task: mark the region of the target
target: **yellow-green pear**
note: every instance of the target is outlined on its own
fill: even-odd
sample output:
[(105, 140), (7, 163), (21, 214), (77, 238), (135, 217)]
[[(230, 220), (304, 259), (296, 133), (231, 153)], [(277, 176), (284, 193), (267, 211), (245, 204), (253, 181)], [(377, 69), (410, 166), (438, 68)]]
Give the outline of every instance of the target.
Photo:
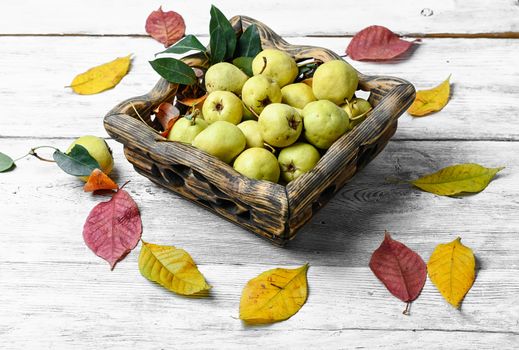
[(352, 98), (358, 86), (358, 77), (357, 73), (353, 67), (343, 60), (333, 60), (324, 63), (317, 68), (313, 76), (312, 83), (312, 89), (315, 97), (319, 100), (328, 100), (338, 105), (341, 105)]
[(348, 130), (349, 120), (345, 111), (334, 103), (327, 100), (321, 100), (308, 103), (303, 110), (304, 130), (304, 136), (311, 144), (321, 149), (328, 149), (333, 143), (336, 140)]
[(170, 131), (168, 135), (168, 139), (172, 141), (176, 141), (191, 144), (195, 137), (203, 130), (208, 126), (207, 122), (201, 117), (193, 116), (190, 118), (183, 117), (176, 121), (174, 125)]
[(242, 120), (257, 120), (257, 118), (245, 104), (242, 100)]
[[(80, 145), (84, 147), (88, 152), (98, 163), (102, 171), (107, 175), (111, 173), (114, 163), (113, 159), (112, 152), (105, 140), (99, 137), (90, 135), (85, 135), (75, 140), (69, 147), (65, 153), (69, 153), (75, 145)], [(86, 182), (88, 180), (88, 176), (81, 176), (80, 179)]]
[(248, 78), (248, 76), (241, 70), (237, 67), (227, 62), (221, 62), (209, 67), (205, 75), (205, 83), (206, 91), (210, 93), (214, 91), (229, 91), (239, 95), (241, 92), (243, 85)]
[(280, 87), (282, 87), (293, 82), (296, 78), (298, 74), (298, 68), (294, 59), (289, 55), (286, 52), (274, 49), (265, 49), (256, 55), (252, 63), (252, 70), (254, 75), (262, 74), (276, 81)]
[(257, 75), (248, 79), (243, 86), (242, 93), (242, 99), (246, 106), (252, 109), (258, 116), (268, 104), (281, 102), (282, 98), (280, 87), (275, 81), (263, 75)]
[(254, 147), (245, 150), (235, 159), (233, 166), (236, 171), (243, 175), (252, 179), (270, 181), (275, 183), (279, 180), (280, 170), (278, 162), (275, 156), (266, 149)]
[(281, 177), (287, 182), (289, 182), (296, 179), (303, 174), (313, 169), (319, 160), (320, 159), (320, 155), (317, 149), (313, 146), (307, 143), (299, 142), (282, 149), (278, 156), (278, 160), (281, 170)]
[(234, 93), (227, 91), (214, 91), (209, 94), (205, 100), (202, 108), (202, 112), (205, 120), (210, 124), (216, 121), (227, 121), (236, 125), (242, 120), (242, 115), (243, 111), (242, 102)]
[(244, 150), (246, 143), (245, 137), (239, 128), (235, 125), (226, 121), (216, 121), (198, 134), (194, 139), (192, 143), (193, 146), (210, 154), (218, 158), (227, 163), (229, 163), (239, 154)]
[(244, 121), (237, 125), (244, 135), (246, 139), (246, 148), (263, 147), (264, 140), (263, 140), (258, 122), (254, 120), (248, 120)]
[(350, 129), (364, 120), (367, 114), (372, 108), (371, 104), (367, 100), (360, 98), (353, 98), (353, 99), (340, 107), (345, 110), (348, 115), (350, 122)]
[(303, 121), (296, 109), (288, 105), (279, 103), (275, 103), (267, 106), (260, 115), (258, 121), (260, 127), (261, 135), (264, 141), (275, 147), (285, 147), (294, 143), (299, 137), (302, 131)]
[(297, 83), (284, 86), (281, 90), (282, 96), (282, 102), (296, 108), (303, 109), (308, 103), (316, 100), (311, 87), (304, 83)]

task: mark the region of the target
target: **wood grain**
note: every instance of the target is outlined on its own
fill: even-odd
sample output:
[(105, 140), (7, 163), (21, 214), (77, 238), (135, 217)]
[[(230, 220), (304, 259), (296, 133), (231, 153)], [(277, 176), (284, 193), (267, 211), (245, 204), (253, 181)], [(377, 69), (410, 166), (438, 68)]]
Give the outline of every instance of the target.
[[(277, 248), (152, 183), (136, 173), (124, 159), (122, 147), (110, 139), (116, 158), (115, 178), (121, 183), (131, 180), (127, 188), (140, 206), (146, 241), (175, 245), (187, 249), (215, 287), (211, 299), (181, 299), (140, 277), (136, 264), (138, 250), (133, 252), (112, 271), (87, 249), (80, 234), (89, 209), (105, 198), (81, 192), (82, 183), (58, 170), (54, 165), (23, 159), (15, 171), (0, 175), (0, 247), (0, 337), (3, 349), (184, 348), (282, 348), (512, 349), (517, 348), (519, 246), (517, 236), (519, 140), (517, 56), (519, 41), (504, 39), (459, 39), (480, 36), (517, 36), (518, 5), (515, 0), (488, 3), (482, 0), (421, 2), (402, 0), (385, 3), (373, 0), (359, 1), (293, 2), (245, 2), (215, 0), (215, 4), (228, 14), (239, 11), (265, 21), (295, 44), (322, 46), (342, 55), (350, 39), (344, 37), (367, 25), (378, 23), (404, 34), (449, 37), (445, 39), (424, 39), (409, 56), (389, 64), (353, 62), (354, 67), (366, 74), (400, 76), (422, 89), (434, 86), (452, 73), (452, 99), (442, 112), (419, 120), (402, 115), (396, 135), (383, 152), (337, 194), (285, 249)], [(105, 135), (101, 118), (118, 100), (150, 90), (158, 79), (147, 62), (163, 46), (142, 34), (146, 16), (161, 5), (183, 13), (190, 33), (207, 33), (208, 2), (164, 4), (158, 1), (125, 0), (77, 2), (5, 1), (0, 16), (0, 99), (3, 107), (0, 122), (0, 150), (17, 158), (31, 146), (49, 144), (65, 149), (74, 137), (84, 134)], [(401, 315), (404, 306), (390, 295), (366, 268), (371, 252), (379, 245), (384, 228), (427, 259), (437, 243), (450, 241), (458, 235), (476, 252), (478, 276), (460, 312), (448, 306), (429, 282), (408, 317)], [(310, 300), (290, 321), (267, 327), (245, 327), (236, 319), (240, 289), (248, 279), (273, 266), (295, 266), (309, 261)], [(445, 166), (470, 160), (488, 166), (507, 166), (482, 194), (460, 198), (443, 198), (384, 180), (412, 179)], [(63, 88), (77, 74), (90, 67), (134, 52), (131, 73), (114, 89), (94, 96), (78, 96)], [(419, 14), (425, 7), (433, 11), (429, 17)]]
[[(175, 10), (184, 16), (188, 33), (208, 35), (209, 5), (214, 4), (230, 17), (234, 15), (248, 15), (271, 25), (274, 30), (284, 36), (319, 35), (352, 35), (367, 26), (374, 24), (384, 25), (401, 34), (478, 34), (515, 33), (519, 32), (517, 20), (519, 9), (516, 1), (493, 1), (491, 7), (486, 0), (449, 1), (435, 1), (429, 0), (418, 2), (411, 0), (397, 0), (382, 4), (377, 0), (366, 0), (359, 4), (358, 0), (328, 0), (319, 2), (308, 0), (300, 0), (295, 4), (289, 1), (244, 2), (237, 0), (198, 0), (195, 7), (191, 2), (179, 2), (167, 5), (161, 0), (115, 0), (108, 2), (101, 0), (93, 0), (75, 3), (73, 7), (66, 0), (54, 0), (49, 4), (37, 1), (22, 0), (8, 2), (10, 11), (0, 11), (0, 34), (24, 34), (123, 35), (145, 35), (144, 24), (149, 13), (163, 5), (165, 10)], [(311, 18), (302, 25), (300, 21), (293, 20), (294, 14), (301, 11)]]
[[(272, 246), (245, 231), (154, 184), (135, 172), (123, 156), (121, 144), (109, 140), (115, 155), (115, 178), (120, 184), (130, 180), (126, 188), (138, 204), (142, 215), (145, 240), (184, 247), (202, 264), (242, 264), (255, 261), (267, 264), (301, 264), (308, 260), (313, 266), (335, 266), (366, 267), (373, 251), (380, 244), (385, 229), (417, 251), (422, 257), (427, 258), (437, 243), (450, 241), (458, 236), (475, 251), (480, 269), (519, 269), (519, 246), (515, 241), (519, 219), (516, 214), (519, 190), (519, 144), (506, 142), (439, 142), (391, 141), (386, 149), (329, 202), (285, 249)], [(2, 252), (2, 257), (7, 261), (68, 261), (80, 263), (94, 262), (98, 260), (84, 245), (81, 234), (84, 221), (93, 205), (107, 198), (82, 192), (83, 183), (73, 177), (63, 173), (53, 164), (42, 163), (34, 159), (19, 161), (18, 169), (0, 176), (0, 188), (5, 189), (0, 205), (3, 221), (0, 231), (4, 241), (10, 244), (9, 249)], [(392, 184), (388, 180), (410, 180), (443, 167), (462, 162), (476, 162), (489, 167), (506, 166), (482, 193), (461, 198), (439, 197), (413, 188), (406, 184)], [(65, 149), (72, 140), (13, 139), (1, 144), (2, 151), (15, 157), (24, 154), (31, 145), (48, 144)], [(64, 222), (47, 219), (58, 215), (68, 219)], [(67, 254), (60, 253), (61, 247), (67, 247)], [(28, 221), (22, 212), (30, 213)]]
[[(102, 118), (118, 101), (149, 91), (157, 82), (157, 75), (147, 63), (163, 47), (151, 39), (137, 38), (14, 38), (0, 37), (0, 44), (4, 59), (0, 61), (0, 95), (2, 99), (2, 114), (16, 117), (10, 118), (9, 126), (0, 127), (0, 137), (73, 137), (83, 134), (106, 135), (102, 123)], [(518, 72), (508, 68), (516, 65), (515, 52), (519, 51), (519, 41), (495, 39), (424, 39), (409, 59), (398, 61), (392, 64), (382, 64), (350, 61), (356, 69), (370, 75), (399, 76), (411, 82), (420, 90), (437, 85), (452, 73), (452, 98), (442, 112), (418, 119), (405, 114), (399, 118), (399, 126), (394, 139), (465, 140), (519, 140), (519, 118), (513, 118), (519, 105)], [(131, 71), (116, 88), (97, 95), (85, 96), (76, 95), (63, 87), (69, 84), (74, 76), (90, 67), (130, 53), (134, 53)], [(288, 38), (290, 43), (328, 47), (340, 55), (350, 39), (336, 38)], [(21, 94), (23, 99), (13, 98)]]

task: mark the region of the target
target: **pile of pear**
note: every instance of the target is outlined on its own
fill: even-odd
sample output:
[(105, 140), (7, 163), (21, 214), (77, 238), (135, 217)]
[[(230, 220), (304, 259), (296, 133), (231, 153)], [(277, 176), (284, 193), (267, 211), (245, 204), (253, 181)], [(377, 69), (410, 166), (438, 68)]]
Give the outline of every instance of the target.
[(206, 71), (204, 81), (208, 95), (204, 102), (200, 113), (179, 119), (168, 134), (169, 140), (187, 143), (232, 165), (237, 172), (252, 179), (287, 183), (314, 169), (323, 154), (335, 141), (352, 128), (357, 121), (372, 108), (367, 100), (354, 97), (358, 84), (357, 71), (343, 60), (328, 61), (318, 67), (309, 81), (294, 83), (300, 73), (295, 59), (281, 50), (265, 49), (252, 60), (252, 77), (248, 76), (234, 64), (224, 62), (213, 65)]

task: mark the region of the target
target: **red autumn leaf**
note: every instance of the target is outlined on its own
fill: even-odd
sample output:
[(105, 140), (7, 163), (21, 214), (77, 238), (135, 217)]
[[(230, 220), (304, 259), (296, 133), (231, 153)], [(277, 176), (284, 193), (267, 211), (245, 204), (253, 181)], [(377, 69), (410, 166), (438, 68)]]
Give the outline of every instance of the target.
[(118, 186), (111, 178), (99, 169), (97, 168), (93, 170), (84, 186), (84, 192), (91, 192), (99, 190), (117, 190)]
[(397, 35), (387, 28), (382, 26), (373, 25), (366, 28), (357, 33), (352, 39), (347, 48), (346, 53), (351, 59), (360, 61), (364, 60), (369, 61), (389, 60), (393, 59), (407, 51), (413, 44), (413, 42), (403, 40)]
[(386, 231), (384, 239), (380, 246), (372, 255), (369, 265), (376, 277), (381, 280), (388, 290), (396, 297), (405, 302), (410, 302), (416, 299), (422, 290), (426, 280), (427, 270), (425, 262), (419, 255), (403, 244), (391, 238), (389, 233)]
[(141, 237), (142, 229), (142, 224), (138, 208), (136, 204), (129, 194), (124, 189), (119, 189), (112, 197), (109, 201), (100, 203), (93, 208), (86, 220), (83, 231), (83, 235), (85, 243), (95, 254), (109, 262), (111, 268), (135, 247)]
[(151, 12), (146, 21), (145, 29), (147, 33), (166, 47), (168, 47), (180, 40), (185, 34), (185, 30), (186, 28), (184, 20), (181, 15), (173, 11), (164, 12), (161, 7), (156, 11)]
[(170, 103), (166, 102), (162, 102), (154, 111), (154, 112), (164, 131), (160, 134), (166, 138), (171, 129), (175, 123), (180, 117), (180, 111), (174, 106)]

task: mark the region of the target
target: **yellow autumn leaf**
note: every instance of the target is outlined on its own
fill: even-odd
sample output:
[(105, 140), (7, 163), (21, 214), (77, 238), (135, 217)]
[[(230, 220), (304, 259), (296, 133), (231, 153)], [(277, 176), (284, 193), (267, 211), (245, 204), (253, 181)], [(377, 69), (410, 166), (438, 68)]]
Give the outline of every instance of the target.
[(439, 111), (446, 105), (449, 99), (450, 91), (450, 75), (446, 80), (439, 85), (431, 89), (427, 90), (421, 90), (417, 91), (415, 100), (409, 108), (408, 111), (409, 114), (415, 116), (424, 116), (433, 112)]
[(306, 264), (296, 269), (288, 269), (278, 268), (269, 270), (250, 280), (243, 290), (240, 302), (240, 319), (250, 324), (262, 324), (275, 322), (285, 320), (289, 318), (299, 311), (306, 301), (308, 292), (307, 283), (307, 276), (308, 264)]
[(204, 291), (208, 291), (211, 287), (205, 280), (204, 276), (201, 274), (191, 256), (185, 251), (172, 246), (164, 246), (148, 243), (143, 241), (138, 263), (141, 274), (148, 279), (158, 283), (167, 289), (181, 295), (193, 295)]
[(477, 164), (469, 163), (446, 167), (435, 173), (424, 176), (411, 182), (415, 186), (425, 191), (439, 195), (448, 196), (454, 195), (465, 192), (475, 193), (484, 190), (496, 174), (505, 167), (491, 168), (487, 168)]
[(436, 247), (431, 256), (427, 265), (429, 276), (432, 282), (438, 289), (444, 298), (452, 305), (457, 308), (460, 304), (466, 294), (472, 286), (475, 279), (475, 258), (471, 249), (465, 246), (461, 242), (461, 238), (458, 238), (447, 244), (440, 244)]
[(131, 55), (118, 58), (112, 61), (92, 68), (83, 73), (80, 74), (75, 77), (70, 85), (74, 92), (84, 95), (95, 94), (114, 87), (116, 86), (127, 73), (129, 69), (131, 61)]

